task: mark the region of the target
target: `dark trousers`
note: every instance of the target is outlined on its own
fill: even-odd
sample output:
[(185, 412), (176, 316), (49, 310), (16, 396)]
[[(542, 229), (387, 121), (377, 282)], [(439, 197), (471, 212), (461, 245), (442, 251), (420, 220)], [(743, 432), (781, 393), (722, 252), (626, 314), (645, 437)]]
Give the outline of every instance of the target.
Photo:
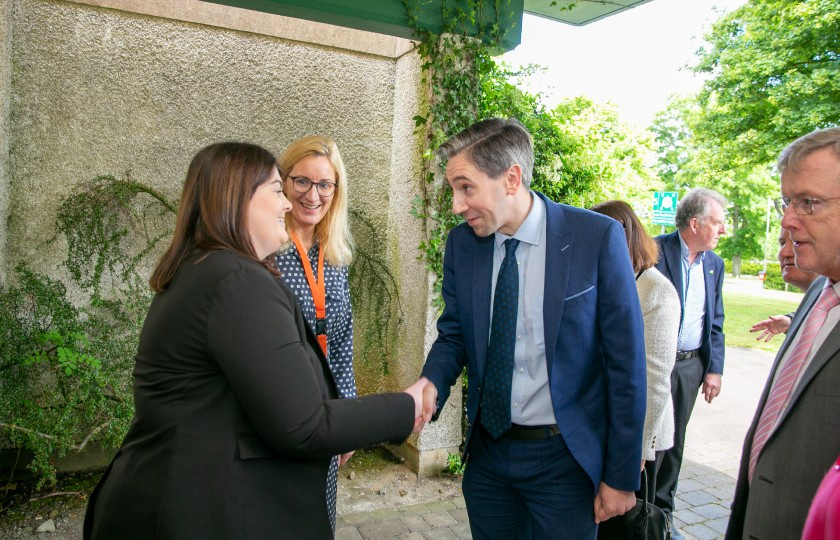
[(504, 439), (494, 440), (480, 426), (476, 426), (469, 442), (469, 455), (463, 481), (463, 489), (472, 535), (476, 539), (557, 539), (580, 540), (595, 539), (594, 502), (595, 493), (591, 480), (571, 455), (562, 437), (558, 435), (544, 440), (520, 440)]
[(672, 448), (656, 455), (655, 471), (656, 479), (656, 486), (654, 504), (666, 512), (672, 512), (674, 508), (674, 499), (683, 458), (686, 430), (699, 390), (703, 375), (703, 365), (701, 359), (697, 357), (677, 361), (671, 375), (671, 389), (673, 401), (675, 418), (675, 425), (674, 444)]
[[(656, 501), (656, 481), (657, 473), (656, 466), (657, 462), (656, 458), (663, 452), (656, 452), (654, 460), (646, 461), (644, 468), (647, 475), (647, 501), (652, 504)], [(642, 474), (642, 480), (640, 483), (640, 489), (636, 493), (636, 498), (644, 500), (645, 498), (645, 494), (643, 490), (645, 489), (644, 476)]]

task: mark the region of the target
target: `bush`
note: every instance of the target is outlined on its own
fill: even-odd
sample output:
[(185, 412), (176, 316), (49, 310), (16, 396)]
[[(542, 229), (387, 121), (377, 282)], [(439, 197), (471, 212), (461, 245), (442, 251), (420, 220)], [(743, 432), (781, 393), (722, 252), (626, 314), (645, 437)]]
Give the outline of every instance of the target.
[[(781, 271), (778, 265), (768, 265), (767, 274), (764, 281), (764, 288), (775, 290), (785, 290), (785, 283), (781, 275)], [(792, 285), (788, 285), (788, 290), (796, 292), (801, 292), (800, 289)]]
[[(755, 261), (742, 261), (741, 266), (741, 275), (758, 276), (761, 271), (763, 271), (763, 263)], [(769, 271), (769, 264), (768, 269)]]
[(133, 414), (130, 368), (135, 351), (139, 326), (138, 311), (144, 313), (151, 295), (134, 290), (118, 302), (99, 299), (80, 309), (71, 304), (63, 284), (18, 265), (15, 271), (15, 286), (0, 286), (0, 386), (4, 399), (0, 401), (0, 440), (4, 445), (27, 448), (34, 453), (34, 460), (29, 466), (39, 477), (39, 485), (56, 480), (52, 459), (71, 451), (79, 452), (93, 441), (109, 447), (119, 445)]

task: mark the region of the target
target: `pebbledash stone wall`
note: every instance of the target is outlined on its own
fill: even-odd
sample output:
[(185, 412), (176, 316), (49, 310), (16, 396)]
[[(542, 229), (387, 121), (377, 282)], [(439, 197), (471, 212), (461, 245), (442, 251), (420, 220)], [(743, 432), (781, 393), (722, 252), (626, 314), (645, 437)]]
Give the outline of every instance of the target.
[[(326, 134), (336, 139), (348, 167), (351, 208), (362, 213), (381, 235), (381, 245), (371, 246), (387, 262), (400, 290), (402, 317), (389, 375), (383, 376), (376, 363), (355, 358), (360, 392), (403, 389), (417, 379), (434, 332), (434, 314), (429, 308), (429, 276), (417, 257), (423, 224), (409, 214), (416, 190), (420, 150), (412, 129), (422, 96), (420, 62), (412, 41), (193, 0), (1, 0), (0, 5), (0, 282), (11, 278), (13, 266), (22, 261), (41, 272), (60, 277), (64, 245), (46, 242), (53, 237), (58, 202), (77, 184), (103, 174), (132, 177), (177, 200), (189, 160), (200, 147), (219, 140), (248, 140), (279, 153), (290, 141), (307, 134)], [(460, 392), (456, 387), (441, 421), (396, 450), (416, 469), (432, 470), (443, 466), (447, 452), (455, 452), (461, 440)]]

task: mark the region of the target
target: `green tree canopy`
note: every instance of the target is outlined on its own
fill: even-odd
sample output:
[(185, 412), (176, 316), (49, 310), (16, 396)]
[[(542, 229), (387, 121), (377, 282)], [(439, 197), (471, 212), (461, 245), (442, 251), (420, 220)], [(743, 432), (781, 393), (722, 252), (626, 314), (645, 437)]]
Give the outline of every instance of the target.
[(761, 165), (773, 161), (783, 147), (800, 136), (815, 129), (838, 125), (840, 120), (840, 2), (836, 0), (752, 0), (716, 22), (706, 39), (709, 45), (697, 52), (699, 60), (693, 71), (711, 75), (699, 96), (699, 104), (704, 112), (694, 127), (697, 137), (718, 145), (717, 157), (735, 166)]
[(660, 190), (664, 185), (657, 177), (652, 166), (654, 162), (653, 143), (650, 134), (639, 131), (622, 120), (616, 107), (612, 103), (599, 104), (585, 97), (577, 97), (564, 100), (552, 111), (552, 118), (564, 133), (585, 142), (577, 158), (583, 166), (594, 171), (598, 179), (587, 192), (582, 194), (580, 206), (587, 206), (610, 199), (622, 199), (638, 209), (649, 208), (653, 191)]

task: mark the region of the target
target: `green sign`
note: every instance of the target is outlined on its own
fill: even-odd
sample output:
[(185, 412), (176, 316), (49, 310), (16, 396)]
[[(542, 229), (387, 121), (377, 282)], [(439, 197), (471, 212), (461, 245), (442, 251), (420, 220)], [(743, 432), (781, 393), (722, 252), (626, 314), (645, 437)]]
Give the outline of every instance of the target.
[(674, 226), (674, 222), (678, 197), (678, 192), (667, 192), (659, 191), (654, 193), (653, 206), (653, 212), (652, 223), (655, 224)]

